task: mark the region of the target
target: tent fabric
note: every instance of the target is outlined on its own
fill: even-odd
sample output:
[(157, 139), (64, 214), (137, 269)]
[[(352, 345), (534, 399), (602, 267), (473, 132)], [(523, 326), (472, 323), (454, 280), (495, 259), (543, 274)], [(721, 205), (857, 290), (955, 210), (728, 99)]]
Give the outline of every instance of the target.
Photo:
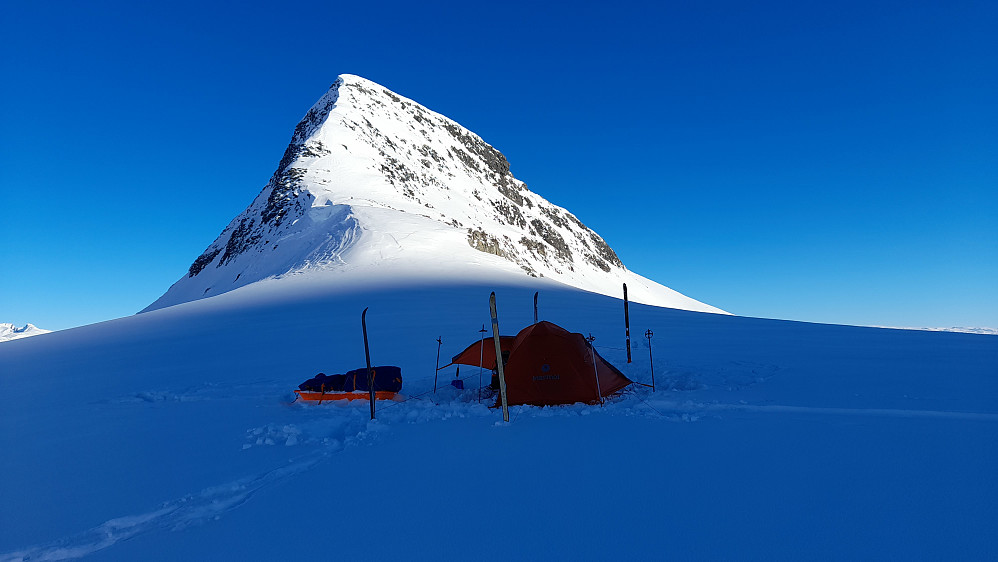
[[(451, 364), (461, 364), (473, 366), (479, 366), (481, 359), (481, 364), (485, 369), (496, 370), (495, 349), (494, 339), (491, 336), (483, 340), (477, 341), (469, 346), (463, 351), (452, 358)], [(500, 348), (504, 355), (511, 353), (516, 336), (500, 336)]]
[[(509, 359), (504, 368), (508, 404), (554, 405), (580, 402), (593, 403), (622, 389), (632, 382), (596, 352), (582, 334), (572, 333), (550, 322), (542, 321), (521, 330), (513, 343)], [(599, 383), (597, 391), (597, 376)]]

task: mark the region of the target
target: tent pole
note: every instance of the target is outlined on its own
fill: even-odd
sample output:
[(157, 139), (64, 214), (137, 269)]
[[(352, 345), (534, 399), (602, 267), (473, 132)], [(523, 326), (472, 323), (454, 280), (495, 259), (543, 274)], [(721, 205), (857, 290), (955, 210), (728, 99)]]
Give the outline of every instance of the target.
[(496, 363), (500, 386), (500, 391), (504, 422), (509, 422), (509, 417), (505, 378), (498, 323), (497, 314), (495, 292), (492, 292), (490, 296), (490, 311), (496, 355)]
[(437, 388), (437, 377), (439, 369), (439, 360), (440, 350), (442, 343), (442, 337), (438, 336), (437, 340), (438, 344), (434, 376), (434, 380), (433, 393), (435, 393)]
[(479, 378), (478, 397), (478, 402), (481, 403), (482, 377), (483, 365), (484, 343), (484, 339), (486, 331), (483, 323), (482, 329), (478, 332), (480, 332), (480, 366)]
[(597, 365), (595, 359), (594, 343), (595, 337), (590, 333), (587, 339), (590, 345), (590, 349), (592, 362), (594, 367), (594, 373), (596, 381), (597, 392), (599, 401), (602, 407), (603, 403), (603, 399), (601, 391), (599, 382)]

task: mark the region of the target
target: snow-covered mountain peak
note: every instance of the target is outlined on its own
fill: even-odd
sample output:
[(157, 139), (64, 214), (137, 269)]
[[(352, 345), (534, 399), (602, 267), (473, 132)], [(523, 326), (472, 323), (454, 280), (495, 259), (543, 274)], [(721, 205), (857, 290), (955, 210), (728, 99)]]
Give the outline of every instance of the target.
[(216, 295), (265, 278), (309, 271), (324, 271), (332, 275), (357, 274), (372, 277), (406, 275), (455, 278), (495, 275), (524, 281), (541, 277), (594, 292), (619, 296), (622, 281), (628, 283), (631, 299), (650, 304), (713, 312), (722, 312), (628, 271), (608, 244), (570, 212), (545, 200), (512, 175), (506, 157), (473, 132), (450, 119), (362, 77), (342, 74), (299, 122), (278, 167), (260, 194), (191, 265), (187, 274), (146, 310)]

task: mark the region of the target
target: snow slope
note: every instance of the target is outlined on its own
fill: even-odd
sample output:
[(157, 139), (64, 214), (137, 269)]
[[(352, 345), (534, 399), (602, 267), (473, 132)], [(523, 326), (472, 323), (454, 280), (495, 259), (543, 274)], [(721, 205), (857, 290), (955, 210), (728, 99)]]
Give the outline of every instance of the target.
[(8, 341), (21, 338), (33, 336), (51, 332), (52, 331), (39, 328), (30, 323), (20, 328), (11, 323), (0, 323), (0, 342)]
[[(998, 337), (807, 324), (631, 305), (634, 362), (625, 363), (620, 300), (520, 276), (514, 283), (392, 281), (331, 287), (322, 274), (265, 280), (212, 298), (0, 345), (0, 560), (47, 560), (87, 556), (116, 560), (356, 558), (360, 559), (934, 559), (995, 560), (998, 554)], [(540, 289), (540, 317), (593, 336), (598, 350), (632, 379), (650, 383), (648, 352), (640, 335), (651, 328), (657, 393), (641, 386), (604, 406), (514, 407), (511, 424), (502, 424), (500, 413), (477, 403), (477, 370), (462, 369), (468, 390), (461, 394), (445, 383), (455, 372), (441, 371), (441, 391), (430, 395), (438, 335), (444, 342), (441, 357), (449, 357), (477, 339), (488, 318), (488, 293), (496, 289), (502, 333), (513, 334), (532, 320), (531, 296)], [(290, 405), (291, 389), (317, 371), (340, 372), (365, 364), (359, 314), (367, 306), (373, 362), (401, 365), (410, 401), (380, 405), (377, 421), (368, 421), (367, 404)]]
[(271, 277), (321, 271), (330, 283), (349, 283), (355, 275), (367, 280), (406, 273), (444, 281), (480, 278), (482, 270), (496, 276), (530, 278), (543, 277), (592, 292), (617, 296), (626, 281), (631, 300), (662, 306), (719, 313), (724, 312), (628, 271), (609, 245), (570, 212), (545, 200), (512, 175), (506, 158), (477, 135), (444, 116), (358, 76), (342, 75), (306, 114), (297, 127), (274, 175), (256, 198), (193, 263), (188, 272), (146, 311), (212, 296)]

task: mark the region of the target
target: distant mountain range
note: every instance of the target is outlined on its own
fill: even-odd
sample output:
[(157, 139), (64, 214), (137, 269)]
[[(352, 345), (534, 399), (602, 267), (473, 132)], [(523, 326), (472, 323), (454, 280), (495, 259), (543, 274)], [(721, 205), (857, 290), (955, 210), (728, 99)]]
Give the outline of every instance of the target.
[(11, 323), (0, 323), (0, 342), (38, 335), (51, 332), (52, 331), (39, 328), (29, 323), (20, 328)]
[(724, 312), (629, 271), (606, 241), (565, 208), (551, 204), (512, 175), (507, 158), (477, 135), (452, 120), (364, 78), (342, 74), (299, 122), (273, 176), (249, 207), (236, 217), (192, 264), (187, 273), (146, 311), (217, 295), (263, 279), (303, 273), (329, 273), (331, 283), (383, 279), (516, 277), (525, 282), (541, 277), (591, 292), (620, 296), (622, 283), (627, 283), (631, 300), (666, 307), (718, 313)]
[(998, 335), (998, 329), (994, 328), (980, 327), (943, 327), (939, 328), (921, 327), (891, 327), (883, 326), (881, 327), (892, 329), (913, 330), (930, 331), (951, 332), (977, 334), (988, 335)]

